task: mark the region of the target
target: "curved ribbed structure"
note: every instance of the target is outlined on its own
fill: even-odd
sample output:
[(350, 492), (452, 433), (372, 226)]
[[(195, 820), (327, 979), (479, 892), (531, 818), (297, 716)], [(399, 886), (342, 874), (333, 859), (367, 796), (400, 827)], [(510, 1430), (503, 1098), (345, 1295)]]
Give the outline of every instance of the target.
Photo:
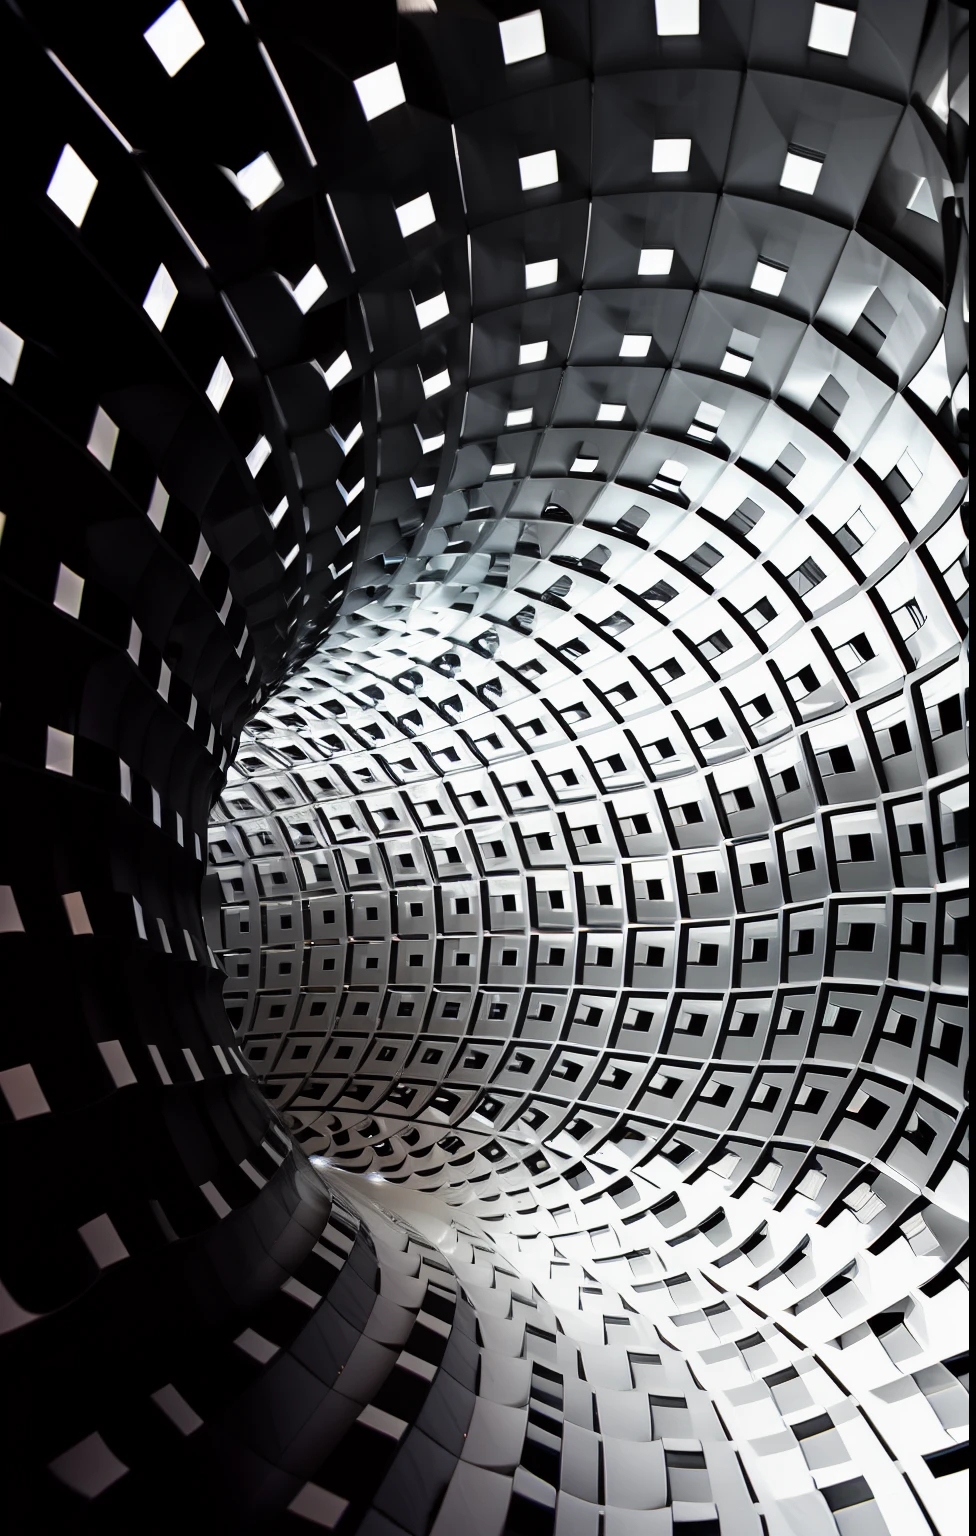
[(962, 1529), (966, 1429), (966, 639), (968, 129), (967, 12), (942, 0), (862, 0), (856, 9), (797, 0), (562, 0), (532, 12), (472, 0), (332, 6), (211, 0), (76, 10), (37, 0), (3, 11), (10, 225), (0, 286), (5, 812), (0, 907), (9, 1011), (0, 1076), (8, 1168), (0, 1323), (10, 1397), (8, 1522), (15, 1531), (316, 1531), (373, 1536), (953, 1536)]

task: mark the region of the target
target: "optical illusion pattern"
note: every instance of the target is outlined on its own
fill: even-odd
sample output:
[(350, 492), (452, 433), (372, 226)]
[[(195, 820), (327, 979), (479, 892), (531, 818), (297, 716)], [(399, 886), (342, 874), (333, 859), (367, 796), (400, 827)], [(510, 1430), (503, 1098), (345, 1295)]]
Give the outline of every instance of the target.
[[(4, 751), (20, 764), (4, 920), (26, 1011), (57, 933), (65, 998), (42, 1043), (12, 1040), (0, 1079), (13, 1145), (49, 1174), (53, 1215), (39, 1244), (30, 1189), (13, 1200), (20, 1255), (4, 1273), (9, 1376), (18, 1395), (16, 1516), (68, 1529), (168, 1529), (192, 1507), (225, 1529), (631, 1536), (636, 1532), (905, 1533), (961, 1530), (965, 1389), (965, 714), (966, 264), (964, 16), (953, 6), (616, 3), (518, 14), (456, 4), (368, 8), (173, 6), (162, 34), (129, 7), (118, 10), (119, 62), (53, 5), (6, 29), (39, 100), (56, 104), (18, 167), (32, 237), (66, 278), (54, 294), (25, 243), (5, 281), (4, 375), (15, 416), (1, 563), (14, 635), (31, 628), (51, 685), (6, 681)], [(66, 143), (97, 182), (88, 208), (55, 196)], [(53, 524), (33, 467), (41, 453), (73, 503)], [(196, 901), (207, 809), (223, 784), (211, 826), (206, 935)], [(48, 890), (37, 894), (37, 825), (50, 826)], [(57, 1405), (35, 1379), (57, 1360)]]

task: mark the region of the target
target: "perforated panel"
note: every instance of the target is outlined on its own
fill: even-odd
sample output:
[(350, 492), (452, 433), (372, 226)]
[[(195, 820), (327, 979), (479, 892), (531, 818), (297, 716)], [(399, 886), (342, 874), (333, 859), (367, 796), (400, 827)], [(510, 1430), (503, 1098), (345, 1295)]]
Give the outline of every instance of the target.
[(0, 1064), (0, 1116), (12, 1166), (0, 1312), (12, 1402), (4, 1491), (11, 1530), (337, 1532), (345, 1536), (912, 1536), (961, 1530), (966, 1423), (965, 1009), (968, 92), (966, 12), (942, 0), (864, 0), (855, 8), (757, 0), (560, 0), (535, 12), (462, 0), (362, 0), (352, 9), (292, 0), (65, 6), (36, 0), (3, 14), (8, 227), (0, 292), (5, 657), (0, 739), (8, 772), (0, 918), (11, 1004)]

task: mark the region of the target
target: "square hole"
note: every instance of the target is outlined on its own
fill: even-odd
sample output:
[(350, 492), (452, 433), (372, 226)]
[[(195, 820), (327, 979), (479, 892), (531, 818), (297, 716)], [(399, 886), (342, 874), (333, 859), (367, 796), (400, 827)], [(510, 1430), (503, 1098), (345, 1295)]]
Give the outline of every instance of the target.
[(427, 378), (422, 377), (422, 382), (425, 398), (430, 398), (450, 387), (450, 373), (445, 369)]
[(780, 179), (780, 187), (810, 195), (815, 191), (824, 162), (824, 157), (791, 144), (787, 153)]
[(549, 150), (519, 158), (519, 173), (522, 190), (530, 190), (557, 183), (559, 178), (557, 156), (555, 150)]
[(809, 48), (841, 56), (849, 55), (856, 16), (856, 10), (822, 3), (814, 4), (808, 43)]
[(264, 152), (237, 172), (234, 178), (236, 187), (253, 212), (269, 200), (285, 184), (270, 154)]
[(700, 29), (699, 0), (655, 0), (656, 27), (659, 36), (680, 36), (697, 35)]
[(545, 286), (555, 283), (558, 278), (558, 259), (554, 258), (525, 264), (525, 287), (529, 289)]
[(535, 10), (499, 23), (500, 40), (505, 64), (510, 65), (545, 54), (545, 37), (541, 10)]
[(159, 265), (145, 298), (142, 307), (158, 330), (162, 331), (177, 296), (177, 287), (170, 274), (164, 265)]
[(313, 264), (290, 292), (295, 303), (302, 313), (306, 314), (323, 295), (327, 291), (328, 285), (323, 273), (317, 264)]
[(674, 252), (672, 248), (645, 248), (640, 251), (638, 270), (638, 274), (642, 276), (665, 276), (670, 274), (672, 268)]
[(622, 338), (619, 353), (620, 357), (643, 358), (648, 356), (652, 340), (651, 334), (624, 334)]
[(182, 0), (177, 0), (142, 34), (170, 78), (174, 77), (204, 45), (204, 39)]
[(691, 140), (686, 138), (665, 138), (653, 140), (651, 173), (679, 173), (688, 171), (690, 160)]
[(732, 374), (737, 377), (746, 377), (750, 371), (753, 359), (738, 353), (731, 349), (727, 349), (720, 365), (720, 370)]
[(324, 371), (323, 376), (325, 384), (331, 392), (352, 370), (352, 363), (347, 351), (343, 351), (336, 358)]
[(98, 181), (71, 146), (66, 144), (62, 151), (46, 191), (47, 195), (74, 225), (80, 229), (86, 215)]
[(446, 293), (443, 291), (429, 299), (419, 302), (414, 301), (417, 318), (420, 328), (426, 328), (449, 315), (449, 305)]
[(402, 235), (405, 238), (435, 222), (435, 215), (430, 195), (426, 192), (417, 197), (395, 208), (396, 215)]
[(405, 94), (397, 65), (393, 63), (352, 81), (367, 121), (385, 113), (405, 102)]
[(780, 264), (760, 258), (757, 262), (751, 282), (752, 289), (772, 296), (779, 296), (785, 283), (785, 279), (788, 274), (788, 269)]

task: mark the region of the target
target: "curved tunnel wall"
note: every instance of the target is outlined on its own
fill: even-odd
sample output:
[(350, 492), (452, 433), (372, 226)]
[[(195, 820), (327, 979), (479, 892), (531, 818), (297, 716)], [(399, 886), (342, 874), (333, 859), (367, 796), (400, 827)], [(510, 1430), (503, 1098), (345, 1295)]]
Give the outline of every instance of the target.
[[(171, 75), (141, 35), (157, 17), (104, 6), (105, 32), (39, 3), (2, 23), (24, 111), (11, 122), (21, 240), (4, 248), (4, 746), (8, 773), (2, 919), (13, 1016), (0, 1081), (12, 1165), (3, 1297), (15, 1528), (166, 1529), (189, 1512), (218, 1528), (450, 1531), (906, 1531), (955, 1528), (963, 1390), (964, 705), (965, 263), (963, 19), (953, 6), (859, 6), (848, 53), (810, 47), (812, 7), (704, 6), (693, 34), (687, 6), (547, 6), (538, 31), (502, 29), (488, 8), (403, 16), (383, 4), (346, 27), (322, 7), (191, 6), (200, 44)], [(370, 118), (364, 78), (396, 60), (404, 102)], [(215, 798), (205, 932), (199, 911), (207, 815)], [(68, 144), (88, 174), (56, 180)]]

